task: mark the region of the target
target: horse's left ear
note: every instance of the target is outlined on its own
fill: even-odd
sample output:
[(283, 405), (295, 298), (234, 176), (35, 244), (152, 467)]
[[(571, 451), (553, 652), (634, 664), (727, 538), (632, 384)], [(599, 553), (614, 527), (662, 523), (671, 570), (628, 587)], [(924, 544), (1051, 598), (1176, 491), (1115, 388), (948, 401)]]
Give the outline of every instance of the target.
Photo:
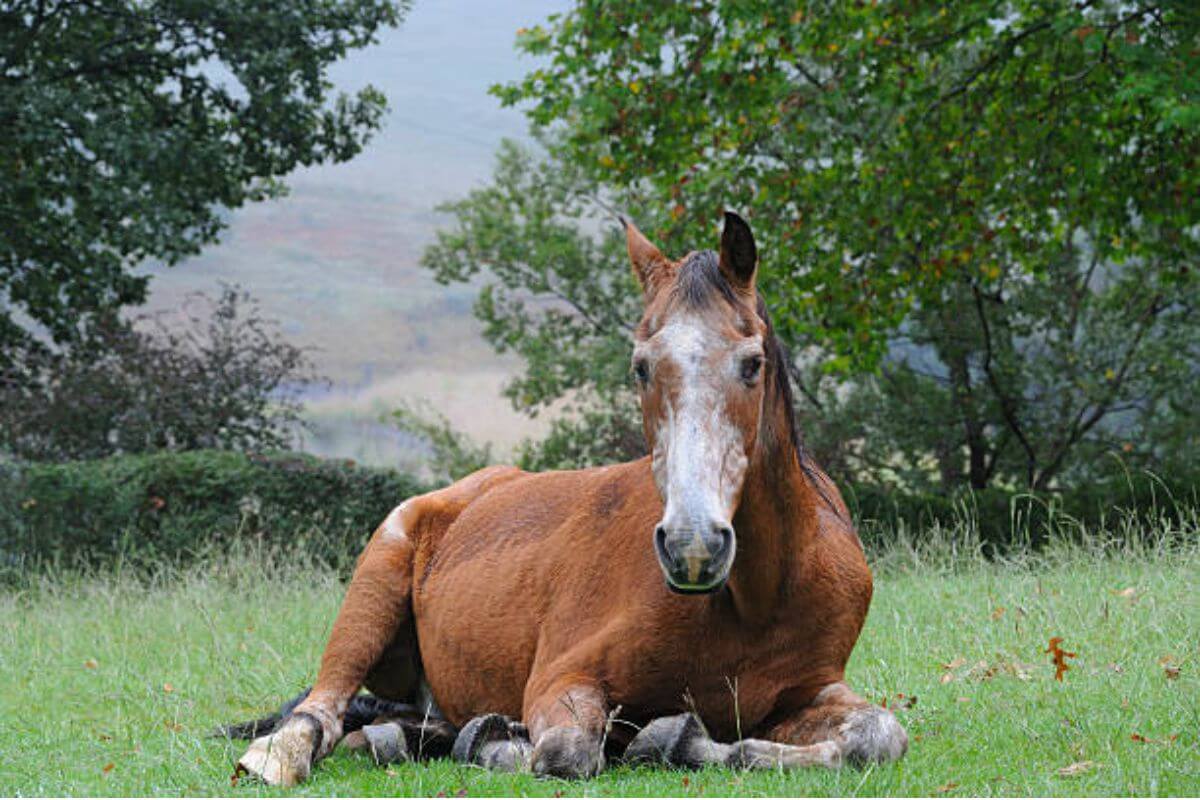
[(721, 240), (719, 266), (722, 272), (731, 285), (736, 289), (753, 297), (755, 289), (755, 278), (757, 266), (757, 251), (752, 232), (747, 222), (734, 212), (726, 211), (724, 217), (724, 226)]

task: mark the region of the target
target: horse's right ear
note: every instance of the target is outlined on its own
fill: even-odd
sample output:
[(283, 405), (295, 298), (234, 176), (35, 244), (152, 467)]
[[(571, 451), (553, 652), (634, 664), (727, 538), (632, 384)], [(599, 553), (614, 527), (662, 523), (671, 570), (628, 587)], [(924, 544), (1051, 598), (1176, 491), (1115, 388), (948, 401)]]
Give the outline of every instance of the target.
[(625, 230), (628, 253), (634, 274), (647, 297), (653, 294), (665, 278), (671, 265), (669, 260), (652, 244), (630, 220), (620, 217)]

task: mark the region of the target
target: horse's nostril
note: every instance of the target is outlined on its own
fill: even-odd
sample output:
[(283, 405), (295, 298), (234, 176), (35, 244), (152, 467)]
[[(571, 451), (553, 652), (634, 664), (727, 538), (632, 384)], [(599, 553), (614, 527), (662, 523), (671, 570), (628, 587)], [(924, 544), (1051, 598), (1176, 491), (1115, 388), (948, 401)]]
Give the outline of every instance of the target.
[(655, 527), (654, 536), (654, 540), (655, 548), (660, 558), (664, 564), (671, 564), (673, 560), (666, 546), (667, 534), (665, 529), (661, 524)]
[(716, 550), (712, 555), (713, 562), (718, 564), (722, 562), (729, 553), (734, 540), (734, 531), (729, 526), (723, 526), (718, 529), (717, 534), (718, 544)]

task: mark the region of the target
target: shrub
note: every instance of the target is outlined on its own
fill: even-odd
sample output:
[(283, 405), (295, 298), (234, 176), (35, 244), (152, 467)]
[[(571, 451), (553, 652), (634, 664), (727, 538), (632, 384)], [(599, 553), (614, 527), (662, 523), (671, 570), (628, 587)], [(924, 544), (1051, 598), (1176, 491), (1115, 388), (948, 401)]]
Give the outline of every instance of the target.
[(7, 570), (35, 568), (49, 564), (94, 565), (122, 559), (135, 561), (183, 561), (228, 544), (235, 538), (256, 539), (288, 549), (299, 548), (340, 569), (349, 566), (388, 511), (403, 499), (426, 490), (415, 478), (392, 470), (358, 467), (351, 462), (326, 460), (290, 453), (253, 455), (220, 450), (126, 456), (58, 464), (0, 462), (0, 559)]
[(964, 489), (947, 495), (929, 492), (904, 492), (875, 484), (861, 483), (844, 484), (841, 488), (864, 539), (889, 538), (899, 527), (918, 532), (937, 526), (950, 529), (964, 522), (976, 527), (980, 541), (996, 552), (1015, 546), (1039, 546), (1050, 539), (1081, 528), (1117, 535), (1126, 535), (1140, 524), (1149, 529), (1164, 516), (1181, 517), (1191, 509), (1200, 508), (1200, 470), (1181, 466), (1163, 473), (1110, 471), (1092, 482), (1061, 492), (1034, 492), (996, 487), (980, 490)]
[(287, 446), (299, 421), (298, 391), (314, 380), (307, 353), (283, 339), (275, 323), (263, 318), (256, 301), (234, 287), (225, 286), (216, 300), (195, 294), (182, 309), (183, 320), (144, 315), (129, 321), (107, 316), (82, 330), (77, 340), (57, 350), (28, 351), (19, 366), (0, 371), (0, 446), (21, 459), (63, 461), (160, 450), (229, 449), (273, 449)]

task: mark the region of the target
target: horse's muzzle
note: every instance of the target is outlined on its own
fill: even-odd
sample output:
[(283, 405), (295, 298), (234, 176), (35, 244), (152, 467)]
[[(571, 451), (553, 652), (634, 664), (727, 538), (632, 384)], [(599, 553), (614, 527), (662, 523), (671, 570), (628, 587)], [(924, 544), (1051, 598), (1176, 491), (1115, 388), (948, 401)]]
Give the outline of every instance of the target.
[(682, 594), (700, 594), (713, 592), (721, 588), (728, 578), (733, 562), (736, 549), (736, 541), (733, 529), (725, 524), (713, 524), (707, 532), (701, 532), (695, 529), (671, 530), (660, 524), (654, 531), (655, 552), (670, 590)]

